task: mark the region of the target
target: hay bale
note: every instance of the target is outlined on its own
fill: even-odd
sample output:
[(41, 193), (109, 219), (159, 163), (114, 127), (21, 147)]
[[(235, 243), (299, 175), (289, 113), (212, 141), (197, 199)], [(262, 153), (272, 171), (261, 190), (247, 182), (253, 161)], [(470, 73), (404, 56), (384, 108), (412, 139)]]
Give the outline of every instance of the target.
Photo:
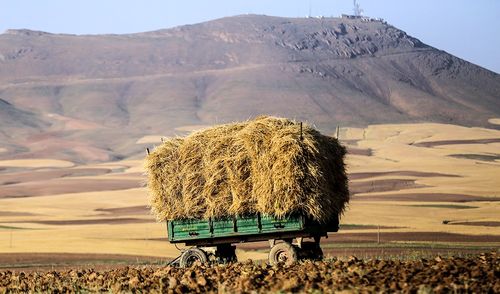
[(281, 217), (298, 212), (304, 213), (321, 222), (328, 222), (333, 216), (342, 213), (349, 200), (348, 184), (343, 161), (346, 150), (339, 143), (337, 139), (323, 135), (308, 125), (304, 125), (301, 140), (300, 123), (288, 119), (262, 116), (247, 122), (221, 125), (193, 133), (185, 138), (176, 138), (168, 139), (147, 156), (145, 163), (148, 179), (147, 184), (150, 195), (150, 204), (153, 212), (159, 220), (218, 217), (253, 214), (257, 212)]

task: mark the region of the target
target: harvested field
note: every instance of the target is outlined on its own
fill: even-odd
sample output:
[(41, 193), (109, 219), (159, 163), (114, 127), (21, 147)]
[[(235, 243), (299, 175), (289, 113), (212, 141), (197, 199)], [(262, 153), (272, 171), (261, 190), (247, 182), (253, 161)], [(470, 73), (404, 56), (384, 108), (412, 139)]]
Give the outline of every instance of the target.
[(32, 197), (37, 196), (43, 196), (74, 193), (98, 191), (107, 191), (128, 189), (140, 187), (140, 183), (136, 180), (98, 179), (52, 179), (54, 180), (32, 182), (6, 185), (4, 185), (0, 191), (0, 198)]
[(430, 148), (439, 146), (448, 145), (452, 145), (473, 144), (485, 144), (498, 143), (500, 142), (500, 138), (493, 138), (489, 139), (485, 139), (465, 140), (448, 140), (438, 141), (424, 142), (420, 142), (412, 144), (413, 146)]
[(462, 246), (428, 246), (424, 244), (413, 244), (410, 246), (404, 244), (400, 246), (396, 245), (392, 246), (377, 245), (369, 246), (355, 246), (358, 244), (350, 244), (353, 246), (343, 246), (324, 248), (323, 251), (327, 258), (337, 258), (344, 259), (353, 256), (365, 259), (379, 259), (402, 260), (411, 260), (427, 258), (428, 259), (432, 259), (438, 256), (464, 256), (477, 255), (483, 252), (487, 252), (492, 249), (485, 246), (464, 247)]
[(461, 203), (465, 202), (488, 201), (500, 201), (500, 198), (491, 197), (487, 197), (467, 195), (457, 194), (435, 193), (415, 193), (401, 194), (371, 194), (353, 197), (352, 201), (360, 200), (381, 201), (401, 201), (424, 202), (444, 202)]
[(126, 207), (112, 208), (104, 209), (100, 208), (94, 210), (99, 212), (103, 212), (103, 215), (121, 216), (122, 215), (150, 215), (151, 213), (149, 208), (145, 205), (140, 205), (142, 206), (132, 206)]
[(389, 226), (383, 226), (367, 225), (349, 224), (342, 224), (341, 223), (340, 228), (342, 231), (347, 230), (357, 230), (376, 229), (394, 229), (399, 228), (401, 227)]
[(433, 208), (442, 209), (440, 208), (451, 209), (471, 209), (480, 208), (477, 206), (462, 205), (452, 204), (416, 204), (414, 205), (409, 205), (412, 207), (418, 207)]
[(136, 178), (141, 178), (143, 177), (143, 173), (138, 173), (132, 172), (130, 173), (125, 173), (120, 175), (120, 177), (125, 178), (131, 177)]
[[(380, 232), (380, 242), (425, 242), (448, 243), (452, 242), (457, 243), (500, 243), (500, 236), (496, 235), (471, 235), (448, 233), (444, 232), (440, 233), (430, 232)], [(376, 231), (371, 233), (352, 233), (338, 234), (332, 237), (332, 242), (339, 243), (345, 243), (366, 242), (377, 243), (377, 235)]]
[(93, 176), (97, 176), (106, 174), (111, 172), (111, 169), (95, 168), (80, 168), (64, 169), (45, 170), (27, 171), (14, 173), (4, 174), (0, 174), (0, 185), (7, 185), (14, 184), (37, 181), (43, 181), (60, 178), (74, 177)]
[(4, 211), (0, 211), (0, 217), (18, 216), (28, 216), (37, 215), (32, 213), (26, 212), (20, 212)]
[(496, 221), (472, 221), (468, 222), (450, 222), (451, 225), (460, 225), (473, 226), (477, 226), (496, 227), (500, 227), (500, 222)]
[(452, 155), (447, 155), (454, 158), (462, 158), (466, 159), (482, 161), (486, 161), (493, 162), (497, 160), (500, 160), (500, 155), (495, 155), (477, 154), (450, 154)]
[(0, 165), (0, 174), (8, 174), (17, 172), (28, 171), (36, 170), (38, 168), (22, 167), (11, 167), (13, 166), (5, 167), (1, 167)]
[(10, 226), (0, 225), (0, 230), (10, 230), (8, 231), (17, 230), (22, 230), (26, 228), (20, 227)]
[(406, 171), (389, 171), (385, 172), (367, 172), (349, 173), (349, 180), (360, 180), (370, 178), (386, 176), (398, 176), (421, 177), (460, 177), (456, 175), (428, 172)]
[(104, 218), (100, 219), (85, 219), (69, 220), (71, 219), (65, 220), (36, 220), (32, 221), (12, 222), (9, 223), (28, 223), (48, 225), (99, 225), (103, 224), (114, 225), (124, 224), (139, 223), (154, 223), (153, 219), (128, 218), (127, 218)]
[[(450, 233), (440, 232), (442, 233), (428, 232), (399, 232), (383, 231), (389, 229), (381, 227), (380, 235), (376, 232), (358, 232), (355, 230), (348, 230), (348, 232), (333, 234), (329, 234), (329, 238), (322, 240), (321, 245), (325, 251), (331, 248), (343, 248), (347, 250), (358, 247), (376, 247), (385, 248), (399, 247), (403, 248), (408, 247), (413, 247), (408, 244), (439, 244), (445, 247), (452, 247), (460, 244), (462, 248), (467, 248), (471, 249), (477, 246), (483, 246), (491, 250), (499, 247), (496, 245), (483, 245), (490, 244), (500, 243), (500, 236), (496, 235), (471, 235)], [(249, 250), (268, 250), (269, 246), (268, 242), (256, 242), (252, 243), (247, 243), (239, 244), (238, 248)], [(462, 246), (466, 244), (471, 246)]]
[(347, 153), (351, 155), (366, 156), (372, 156), (372, 150), (370, 149), (365, 149), (353, 147), (347, 146)]
[(350, 183), (350, 191), (352, 195), (354, 195), (362, 193), (377, 192), (394, 191), (415, 188), (422, 188), (426, 186), (415, 183), (415, 180), (390, 179), (384, 180), (363, 181), (359, 181)]
[(128, 255), (112, 254), (87, 254), (53, 253), (22, 253), (24, 254), (14, 253), (4, 254), (0, 253), (0, 270), (5, 269), (18, 271), (31, 272), (39, 271), (38, 272), (48, 271), (56, 269), (58, 270), (87, 267), (92, 266), (93, 268), (106, 269), (121, 267), (127, 265), (131, 265), (152, 264), (160, 262), (165, 262), (166, 260), (156, 257)]
[[(413, 249), (431, 256), (436, 254), (484, 252), (499, 248), (499, 242), (473, 242), (476, 235), (499, 236), (498, 228), (500, 203), (498, 173), (499, 161), (479, 164), (475, 160), (449, 157), (454, 154), (498, 154), (499, 143), (479, 144), (443, 145), (438, 148), (414, 147), (412, 142), (470, 140), (500, 138), (500, 131), (477, 128), (472, 129), (449, 125), (423, 124), (405, 125), (379, 125), (357, 130), (353, 140), (349, 140), (350, 129), (341, 132), (341, 143), (356, 143), (356, 148), (373, 150), (371, 157), (347, 154), (346, 163), (352, 186), (361, 185), (363, 189), (371, 188), (371, 182), (375, 180), (374, 191), (355, 195), (341, 220), (341, 232), (321, 241), (324, 251), (329, 257), (350, 255), (384, 257), (388, 255), (402, 255), (415, 256)], [(117, 265), (136, 264), (134, 256), (153, 256), (159, 259), (172, 259), (178, 255), (178, 250), (166, 240), (165, 223), (155, 223), (147, 207), (147, 190), (139, 185), (144, 181), (141, 155), (139, 159), (73, 166), (50, 166), (54, 162), (24, 161), (24, 167), (0, 167), (0, 192), (20, 186), (25, 197), (0, 198), (0, 252), (30, 258), (37, 252), (87, 254), (124, 254), (132, 258), (116, 261)], [(252, 243), (238, 244), (238, 258), (243, 261), (249, 258), (256, 260), (266, 259), (269, 245), (265, 242), (255, 247)], [(40, 194), (41, 187), (68, 180), (74, 181), (65, 194), (48, 194), (44, 197), (30, 197)], [(99, 261), (79, 261), (68, 255), (67, 263), (82, 267), (92, 263), (101, 269)], [(425, 187), (405, 188), (404, 181), (411, 185), (412, 181)], [(106, 219), (118, 218), (121, 222), (109, 226)], [(381, 231), (381, 244), (375, 243), (378, 226)], [(43, 269), (51, 269), (49, 257)], [(17, 180), (20, 184), (3, 185)], [(45, 224), (31, 222), (50, 221)], [(113, 262), (106, 262), (106, 269)], [(391, 181), (399, 184), (390, 186)], [(137, 188), (129, 189), (129, 184)], [(76, 171), (72, 176), (67, 174)]]
[(0, 166), (5, 167), (10, 167), (33, 168), (38, 168), (57, 167), (61, 168), (62, 167), (70, 167), (74, 166), (74, 163), (68, 161), (51, 159), (15, 159), (11, 160), (0, 160)]
[(175, 293), (200, 292), (220, 293), (225, 292), (298, 292), (315, 291), (328, 293), (341, 291), (380, 292), (458, 292), (495, 293), (500, 292), (499, 265), (498, 254), (495, 252), (471, 257), (438, 257), (431, 259), (422, 259), (406, 261), (394, 260), (362, 260), (352, 257), (346, 260), (336, 260), (321, 262), (302, 262), (289, 266), (278, 265), (274, 266), (256, 264), (251, 262), (237, 263), (224, 266), (206, 266), (196, 265), (188, 270), (171, 267), (128, 267), (105, 271), (91, 269), (59, 271), (21, 273), (9, 271), (0, 272), (0, 292), (40, 292), (51, 291), (66, 292), (70, 291), (81, 292), (167, 292)]

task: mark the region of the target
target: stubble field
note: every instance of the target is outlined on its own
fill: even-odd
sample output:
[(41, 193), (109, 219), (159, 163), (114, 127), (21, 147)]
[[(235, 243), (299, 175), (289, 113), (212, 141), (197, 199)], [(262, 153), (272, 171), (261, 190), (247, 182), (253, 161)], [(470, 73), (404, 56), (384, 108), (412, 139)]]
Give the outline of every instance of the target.
[[(349, 208), (341, 220), (341, 230), (321, 242), (327, 258), (355, 255), (361, 258), (450, 255), (497, 251), (500, 243), (500, 195), (500, 130), (472, 128), (439, 124), (411, 124), (407, 125), (376, 125), (365, 128), (343, 128), (339, 137), (350, 151), (347, 160), (352, 198)], [(104, 269), (128, 265), (163, 263), (177, 256), (179, 251), (167, 242), (165, 225), (155, 221), (147, 206), (147, 192), (143, 186), (142, 162), (140, 158), (100, 164), (78, 165), (65, 161), (45, 159), (0, 161), (0, 267), (4, 269), (36, 269), (47, 270), (92, 265)], [(263, 260), (267, 258), (268, 244), (264, 243), (239, 244), (237, 252), (239, 260)], [(159, 143), (159, 137), (149, 136), (137, 142), (147, 148)]]

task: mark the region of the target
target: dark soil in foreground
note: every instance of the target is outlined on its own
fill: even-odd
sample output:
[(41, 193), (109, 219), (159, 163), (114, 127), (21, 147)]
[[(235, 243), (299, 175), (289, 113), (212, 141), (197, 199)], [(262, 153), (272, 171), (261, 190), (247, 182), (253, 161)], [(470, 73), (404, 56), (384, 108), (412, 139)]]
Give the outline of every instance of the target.
[(421, 259), (413, 261), (377, 260), (362, 260), (352, 257), (347, 260), (337, 260), (326, 262), (303, 262), (288, 266), (278, 266), (260, 265), (250, 262), (233, 264), (225, 266), (205, 266), (197, 265), (188, 269), (169, 267), (127, 267), (105, 271), (96, 271), (92, 269), (81, 270), (55, 271), (43, 273), (16, 273), (9, 271), (0, 272), (0, 293), (9, 292), (84, 292), (88, 291), (184, 293), (189, 292), (274, 292), (278, 291), (291, 292), (307, 292), (316, 291), (329, 293), (334, 291), (351, 290), (363, 292), (402, 292), (447, 293), (451, 292), (492, 293), (500, 293), (500, 266), (497, 252), (464, 258), (457, 257), (447, 258), (438, 257), (431, 259)]

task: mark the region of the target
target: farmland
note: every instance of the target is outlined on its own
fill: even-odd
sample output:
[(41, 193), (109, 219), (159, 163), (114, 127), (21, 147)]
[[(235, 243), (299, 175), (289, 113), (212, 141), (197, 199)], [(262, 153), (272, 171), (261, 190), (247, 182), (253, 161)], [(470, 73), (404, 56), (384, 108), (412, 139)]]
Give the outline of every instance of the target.
[(344, 260), (334, 260), (319, 262), (304, 262), (288, 266), (277, 265), (273, 266), (248, 262), (209, 267), (198, 265), (188, 269), (182, 269), (171, 267), (125, 267), (113, 270), (75, 269), (64, 271), (51, 271), (43, 273), (28, 273), (0, 272), (0, 291), (39, 292), (49, 291), (68, 292), (107, 291), (117, 292), (126, 291), (139, 291), (169, 293), (204, 292), (269, 292), (282, 291), (291, 292), (316, 291), (329, 293), (340, 291), (383, 292), (394, 291), (434, 293), (456, 292), (495, 293), (500, 292), (500, 264), (496, 252), (467, 258), (443, 258), (423, 259), (407, 261), (381, 260), (360, 260), (354, 257)]
[[(353, 197), (342, 219), (340, 232), (321, 241), (327, 258), (355, 256), (366, 258), (416, 255), (428, 257), (438, 254), (473, 254), (498, 250), (500, 242), (499, 193), (500, 189), (499, 164), (500, 134), (499, 130), (439, 124), (412, 124), (408, 125), (373, 125), (366, 128), (341, 128), (340, 139), (348, 148), (347, 165)], [(41, 158), (29, 160), (0, 161), (0, 266), (4, 269), (38, 268), (44, 270), (79, 265), (84, 266), (97, 265), (104, 269), (126, 265), (152, 264), (172, 259), (179, 254), (178, 250), (166, 241), (165, 225), (155, 221), (147, 206), (148, 201), (146, 189), (142, 186), (145, 179), (142, 168), (142, 158), (95, 164), (82, 164)], [(268, 244), (264, 243), (238, 244), (238, 260), (263, 260), (267, 258)], [(154, 145), (149, 137), (137, 143), (147, 148)]]

